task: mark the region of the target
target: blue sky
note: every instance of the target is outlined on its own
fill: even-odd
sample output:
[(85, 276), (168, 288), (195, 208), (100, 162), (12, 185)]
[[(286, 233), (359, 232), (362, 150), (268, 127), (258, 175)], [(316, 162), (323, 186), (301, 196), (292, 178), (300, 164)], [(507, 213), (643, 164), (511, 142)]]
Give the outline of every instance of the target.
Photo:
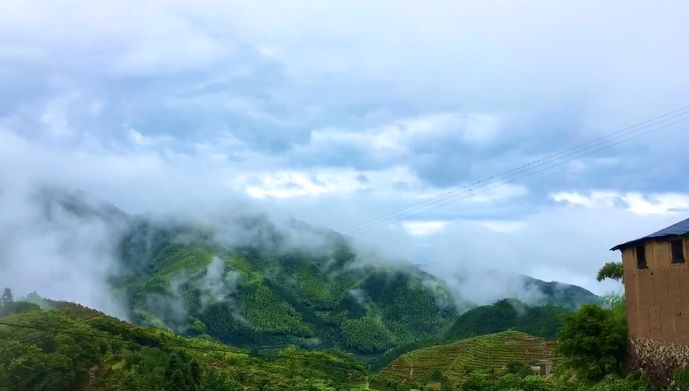
[[(426, 1), (161, 2), (5, 1), (0, 8), (0, 187), (6, 191), (32, 183), (49, 183), (84, 190), (134, 213), (223, 208), (240, 198), (262, 209), (340, 230), (677, 108), (689, 104), (689, 32), (685, 25), (689, 5), (681, 1), (522, 1)], [(420, 262), (434, 262), (442, 273), (481, 265), (577, 283), (600, 292), (615, 287), (594, 283), (593, 275), (602, 262), (619, 256), (606, 251), (612, 246), (689, 216), (688, 153), (689, 121), (515, 182), (491, 187), (467, 199), (366, 233), (359, 239), (378, 245), (387, 254)]]

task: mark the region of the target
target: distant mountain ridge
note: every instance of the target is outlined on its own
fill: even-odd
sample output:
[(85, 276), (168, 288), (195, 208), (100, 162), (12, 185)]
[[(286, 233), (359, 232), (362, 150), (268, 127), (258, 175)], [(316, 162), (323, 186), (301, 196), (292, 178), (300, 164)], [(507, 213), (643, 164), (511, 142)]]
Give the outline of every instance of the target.
[(550, 305), (559, 306), (573, 310), (583, 304), (600, 302), (600, 297), (586, 289), (575, 285), (562, 283), (554, 281), (548, 282), (528, 276), (522, 275), (523, 284), (526, 290), (539, 292), (541, 296), (527, 303), (533, 305)]
[[(526, 304), (534, 306), (549, 305), (558, 306), (573, 310), (586, 303), (599, 303), (601, 298), (588, 290), (579, 286), (553, 281), (548, 282), (523, 274), (496, 269), (482, 269), (478, 270), (474, 267), (468, 267), (458, 271), (432, 267), (437, 264), (432, 263), (425, 265), (418, 265), (421, 269), (437, 276), (441, 276), (455, 292), (458, 295), (480, 304), (490, 304), (502, 299), (509, 298), (516, 299)], [(489, 280), (490, 284), (482, 281)]]

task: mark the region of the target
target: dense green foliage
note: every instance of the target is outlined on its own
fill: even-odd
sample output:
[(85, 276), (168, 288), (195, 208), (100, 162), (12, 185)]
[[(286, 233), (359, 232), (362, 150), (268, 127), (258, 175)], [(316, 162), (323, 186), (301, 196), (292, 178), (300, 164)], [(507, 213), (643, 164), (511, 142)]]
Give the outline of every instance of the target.
[(610, 279), (620, 281), (623, 279), (623, 266), (621, 262), (608, 262), (598, 271), (597, 278), (598, 281), (602, 281), (605, 279)]
[(278, 352), (249, 353), (243, 350), (226, 346), (205, 338), (182, 338), (164, 330), (141, 328), (77, 305), (65, 303), (48, 303), (53, 309), (43, 310), (36, 305), (24, 306), (23, 312), (10, 314), (1, 318), (2, 322), (25, 327), (0, 326), (0, 390), (67, 390), (91, 388), (95, 389), (152, 391), (159, 390), (240, 390), (245, 388), (271, 390), (337, 390), (348, 384), (363, 384), (366, 374), (365, 367), (353, 360), (351, 356), (334, 352), (304, 352), (294, 347)]
[(315, 250), (290, 249), (283, 234), (266, 221), (258, 219), (246, 223), (262, 232), (258, 237), (269, 238), (250, 246), (225, 245), (208, 231), (181, 225), (157, 226), (143, 219), (134, 225), (122, 242), (121, 257), (128, 271), (113, 278), (113, 285), (125, 294), (131, 310), (131, 317), (137, 324), (167, 328), (188, 335), (208, 335), (226, 343), (247, 347), (299, 345), (305, 347), (337, 348), (363, 355), (378, 355), (393, 347), (443, 336), (456, 316), (459, 308), (443, 282), (410, 266), (375, 266), (359, 261), (345, 240), (337, 234), (317, 232), (324, 245)]
[(344, 338), (346, 346), (362, 352), (372, 352), (383, 351), (390, 347), (393, 339), (391, 334), (385, 327), (381, 321), (371, 316), (366, 316), (358, 319), (345, 319), (342, 324), (342, 334)]
[[(386, 367), (373, 381), (380, 389), (393, 390), (406, 390), (418, 388), (501, 391), (527, 390), (542, 391), (642, 391), (651, 389), (647, 380), (635, 374), (625, 373), (624, 364), (627, 342), (624, 298), (617, 296), (605, 298), (606, 308), (593, 304), (583, 306), (575, 312), (566, 314), (556, 345), (551, 345), (549, 350), (544, 348), (543, 341), (515, 332), (502, 333), (464, 340), (451, 345), (438, 345), (415, 350), (403, 355)], [(547, 376), (537, 376), (528, 365), (544, 358), (555, 363), (555, 371)], [(680, 369), (675, 372), (673, 379), (676, 389), (685, 389), (689, 383), (688, 371)], [(487, 320), (491, 320), (493, 312), (476, 312), (485, 315)]]
[(563, 322), (564, 317), (569, 311), (563, 308), (549, 305), (543, 306), (530, 306), (513, 299), (505, 299), (497, 302), (495, 304), (477, 307), (461, 315), (454, 323), (446, 335), (446, 339), (455, 340), (510, 330), (522, 331), (528, 334), (548, 339), (554, 339)]
[(582, 306), (579, 310), (567, 316), (564, 324), (558, 335), (560, 344), (559, 349), (563, 356), (575, 367), (587, 377), (594, 380), (600, 379), (609, 374), (620, 374), (627, 349), (627, 327), (624, 315), (615, 309), (607, 309), (592, 304)]
[[(0, 338), (3, 342), (0, 348), (0, 385), (7, 389), (12, 388), (18, 390), (64, 390), (86, 379), (92, 366), (98, 363), (100, 357), (107, 347), (98, 343), (82, 343), (78, 336), (59, 334), (31, 332), (24, 330), (12, 330), (1, 326)], [(17, 316), (9, 316), (6, 320), (13, 323), (26, 324), (51, 329), (57, 326), (77, 332), (87, 333), (91, 330), (84, 325), (59, 312), (44, 312), (40, 311), (29, 311)]]
[(689, 367), (683, 367), (675, 370), (673, 374), (673, 378), (672, 378), (675, 388), (681, 391), (685, 391), (689, 390)]

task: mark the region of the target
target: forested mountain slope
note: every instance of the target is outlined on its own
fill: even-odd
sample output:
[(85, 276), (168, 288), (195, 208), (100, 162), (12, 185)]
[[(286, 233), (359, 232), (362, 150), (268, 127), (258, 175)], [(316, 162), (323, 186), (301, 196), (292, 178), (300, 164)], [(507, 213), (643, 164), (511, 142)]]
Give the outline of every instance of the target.
[(283, 345), (289, 343), (310, 346), (336, 347), (362, 354), (381, 352), (397, 345), (439, 336), (445, 333), (458, 312), (457, 302), (441, 281), (410, 266), (377, 265), (360, 261), (342, 236), (328, 232), (317, 232), (321, 244), (317, 249), (290, 248), (285, 236), (265, 219), (252, 218), (241, 222), (260, 239), (251, 245), (227, 246), (211, 232), (197, 227), (167, 225), (162, 227), (146, 220), (138, 220), (121, 242), (121, 258), (126, 271), (113, 279), (113, 285), (126, 294), (133, 321), (140, 324), (166, 326), (185, 334), (207, 334), (224, 342), (245, 346)]

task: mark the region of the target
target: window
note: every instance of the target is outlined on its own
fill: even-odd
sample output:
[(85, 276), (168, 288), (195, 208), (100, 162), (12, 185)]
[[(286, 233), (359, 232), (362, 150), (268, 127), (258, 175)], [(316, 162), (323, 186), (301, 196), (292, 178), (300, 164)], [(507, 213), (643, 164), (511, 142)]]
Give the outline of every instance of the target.
[(674, 240), (670, 241), (671, 253), (672, 259), (671, 257), (672, 263), (684, 263), (685, 261), (684, 255), (683, 252), (682, 240), (681, 239), (679, 240)]
[(646, 255), (645, 246), (643, 245), (638, 245), (640, 246), (636, 246), (635, 250), (637, 265), (638, 268), (647, 268)]

